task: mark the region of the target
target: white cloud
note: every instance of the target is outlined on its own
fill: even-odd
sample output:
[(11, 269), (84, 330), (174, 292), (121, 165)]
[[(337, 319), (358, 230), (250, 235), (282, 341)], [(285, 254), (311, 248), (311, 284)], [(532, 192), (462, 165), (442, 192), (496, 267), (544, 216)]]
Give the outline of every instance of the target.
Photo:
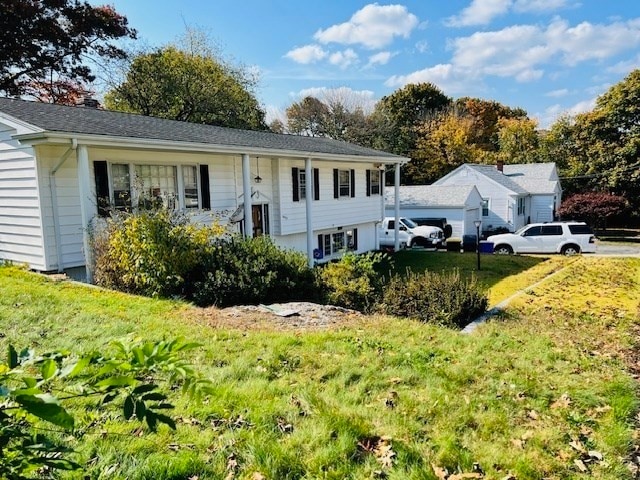
[(327, 56), (327, 52), (323, 50), (320, 46), (316, 45), (307, 45), (302, 47), (296, 48), (288, 52), (285, 57), (290, 59), (298, 63), (307, 64), (314, 63), (321, 60)]
[(382, 6), (374, 3), (365, 6), (354, 14), (349, 21), (341, 24), (334, 25), (324, 30), (318, 30), (313, 37), (322, 44), (335, 43), (352, 45), (358, 44), (368, 48), (382, 48), (391, 43), (396, 36), (407, 38), (419, 22), (417, 17), (409, 12), (404, 5), (390, 5)]
[(585, 92), (590, 95), (596, 97), (600, 95), (609, 89), (612, 85), (611, 83), (602, 83), (604, 84), (595, 85), (585, 89)]
[(514, 11), (519, 12), (544, 12), (556, 10), (565, 7), (567, 4), (567, 0), (515, 0), (513, 7)]
[(338, 66), (343, 69), (345, 69), (356, 62), (358, 59), (358, 55), (351, 49), (347, 49), (347, 50), (336, 52), (329, 56), (329, 62), (334, 65)]
[(596, 106), (596, 97), (590, 99), (579, 102), (568, 108), (567, 111), (569, 114), (574, 115), (590, 111)]
[(389, 78), (385, 83), (386, 86), (394, 88), (413, 83), (417, 83), (430, 82), (442, 89), (445, 93), (451, 95), (464, 93), (466, 96), (470, 91), (482, 89), (483, 86), (476, 76), (471, 72), (462, 70), (451, 64), (439, 64), (405, 75), (395, 75)]
[(469, 6), (462, 10), (458, 16), (447, 18), (446, 25), (460, 27), (464, 26), (483, 25), (489, 24), (492, 19), (507, 12), (511, 6), (513, 0), (473, 0)]
[(416, 42), (415, 46), (416, 50), (420, 53), (426, 53), (429, 49), (429, 45), (427, 41), (426, 40), (423, 40)]
[(607, 68), (606, 71), (617, 75), (625, 75), (629, 73), (640, 65), (640, 53), (634, 57), (628, 60), (621, 61)]
[(563, 89), (558, 89), (550, 91), (545, 94), (545, 96), (553, 98), (558, 98), (563, 97), (569, 94), (569, 90), (565, 88)]
[(595, 107), (596, 101), (596, 97), (594, 97), (589, 99), (581, 101), (573, 105), (568, 107), (557, 104), (552, 105), (548, 107), (541, 113), (537, 113), (533, 115), (538, 121), (541, 128), (548, 128), (561, 117), (567, 115), (573, 116), (582, 113), (589, 112)]
[(388, 51), (383, 51), (370, 56), (368, 66), (372, 66), (377, 64), (380, 65), (386, 65), (389, 61), (394, 55), (394, 54)]
[(504, 76), (512, 76), (522, 80), (530, 80), (540, 78), (543, 72), (540, 66), (550, 63), (555, 59), (560, 59), (565, 65), (572, 66), (585, 61), (594, 60), (600, 61), (640, 45), (640, 19), (604, 24), (593, 24), (585, 22), (571, 28), (565, 20), (555, 19), (547, 28), (531, 25), (515, 25), (497, 31), (477, 32), (467, 37), (460, 37), (453, 40), (450, 44), (454, 51), (451, 63), (458, 67), (489, 75)]
[(539, 13), (556, 10), (566, 6), (568, 0), (472, 0), (471, 4), (461, 11), (459, 15), (450, 17), (445, 22), (448, 26), (461, 27), (481, 25), (487, 25), (495, 18), (505, 14), (511, 10), (520, 13), (530, 12)]

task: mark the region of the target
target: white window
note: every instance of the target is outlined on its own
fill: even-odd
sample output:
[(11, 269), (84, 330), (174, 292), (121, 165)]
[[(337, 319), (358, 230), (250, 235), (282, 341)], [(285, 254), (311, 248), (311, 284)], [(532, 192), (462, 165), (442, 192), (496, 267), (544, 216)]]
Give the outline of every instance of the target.
[(323, 256), (325, 257), (352, 250), (357, 250), (357, 229), (352, 229), (347, 231), (338, 231), (320, 235), (321, 239), (321, 248), (323, 252)]
[(181, 207), (189, 209), (197, 209), (200, 205), (200, 199), (198, 169), (195, 165), (181, 166), (182, 184), (182, 190), (179, 192), (178, 168), (174, 165), (111, 164), (110, 200), (117, 210), (128, 210), (133, 207), (141, 209), (153, 209), (160, 208), (175, 209)]
[(370, 189), (369, 194), (372, 195), (379, 195), (381, 190), (380, 185), (381, 172), (378, 170), (371, 170), (369, 175), (370, 177), (370, 186), (369, 184)]
[(199, 207), (198, 190), (198, 184), (197, 167), (192, 165), (187, 166), (182, 166), (182, 171), (184, 187), (185, 208), (190, 209), (196, 209)]
[(482, 200), (482, 216), (484, 217), (488, 217), (489, 215), (489, 201), (488, 199), (486, 200)]
[(298, 182), (299, 194), (299, 198), (302, 199), (306, 198), (306, 171), (303, 169), (299, 169), (298, 172)]
[(338, 180), (339, 184), (339, 196), (341, 197), (345, 196), (349, 197), (351, 194), (351, 174), (349, 170), (339, 170)]
[(129, 169), (129, 164), (111, 164), (112, 186), (112, 203), (115, 209), (123, 211), (131, 209), (131, 187)]

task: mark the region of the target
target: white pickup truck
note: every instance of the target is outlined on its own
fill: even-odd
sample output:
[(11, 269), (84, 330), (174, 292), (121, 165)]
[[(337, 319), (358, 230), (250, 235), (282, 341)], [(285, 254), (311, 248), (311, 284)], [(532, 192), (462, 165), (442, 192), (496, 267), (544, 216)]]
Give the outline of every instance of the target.
[[(432, 226), (419, 226), (409, 218), (401, 217), (399, 223), (399, 234), (400, 248), (410, 248), (415, 246), (428, 247), (438, 247), (442, 245), (445, 240), (443, 230), (440, 228)], [(381, 248), (395, 247), (395, 217), (386, 217), (379, 226), (379, 243)]]

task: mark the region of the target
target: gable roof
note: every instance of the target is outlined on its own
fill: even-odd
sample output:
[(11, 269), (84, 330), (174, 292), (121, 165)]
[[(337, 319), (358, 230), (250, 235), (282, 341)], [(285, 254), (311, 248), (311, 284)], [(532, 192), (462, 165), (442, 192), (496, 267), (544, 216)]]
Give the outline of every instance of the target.
[[(442, 207), (463, 207), (467, 205), (475, 189), (477, 197), (481, 199), (480, 195), (474, 185), (449, 186), (429, 185), (421, 185), (417, 186), (399, 186), (400, 200), (400, 205), (406, 207), (411, 206)], [(385, 190), (385, 206), (394, 205), (395, 199), (395, 192), (394, 187), (387, 187)]]
[(502, 172), (501, 172), (494, 166), (490, 165), (468, 164), (464, 164), (469, 168), (485, 176), (511, 191), (518, 194), (526, 194), (530, 193), (509, 177)]
[(227, 147), (232, 152), (243, 148), (264, 150), (266, 152), (298, 152), (302, 155), (322, 154), (352, 157), (397, 163), (403, 163), (408, 159), (396, 155), (328, 138), (299, 136), (260, 131), (244, 130), (171, 120), (135, 114), (84, 107), (72, 107), (4, 98), (0, 98), (0, 117), (7, 116), (33, 126), (41, 132), (68, 135), (80, 134), (105, 139), (111, 137), (132, 140), (156, 140), (168, 142)]

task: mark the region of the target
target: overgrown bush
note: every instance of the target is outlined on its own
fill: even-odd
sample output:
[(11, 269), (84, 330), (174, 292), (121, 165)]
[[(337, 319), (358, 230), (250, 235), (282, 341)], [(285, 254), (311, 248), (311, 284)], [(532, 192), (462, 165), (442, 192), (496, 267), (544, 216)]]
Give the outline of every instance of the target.
[(382, 291), (383, 279), (376, 267), (385, 260), (386, 256), (382, 253), (369, 253), (358, 255), (350, 252), (343, 255), (341, 259), (320, 267), (319, 276), (325, 296), (325, 299), (328, 303), (362, 311), (370, 311), (379, 300)]
[(201, 275), (200, 262), (209, 255), (214, 247), (214, 239), (222, 233), (223, 229), (215, 223), (211, 226), (195, 225), (183, 214), (162, 209), (132, 214), (118, 214), (107, 220), (106, 226), (95, 229), (93, 237), (94, 253), (94, 280), (98, 285), (123, 291), (151, 296), (166, 296), (178, 295), (189, 296), (190, 285)]
[(240, 304), (256, 304), (266, 302), (272, 303), (299, 300), (314, 300), (318, 298), (318, 291), (313, 270), (307, 266), (307, 257), (302, 253), (277, 247), (269, 237), (244, 238), (236, 236), (228, 240), (221, 240), (202, 259), (201, 264), (204, 274), (203, 280), (194, 283), (194, 299), (197, 304), (224, 306)]
[(461, 278), (458, 270), (448, 273), (442, 273), (426, 272), (419, 274), (409, 272), (407, 276), (394, 275), (384, 289), (382, 301), (378, 309), (383, 313), (398, 316), (412, 318), (422, 321), (450, 327), (461, 327), (467, 324), (486, 310), (489, 301), (485, 291), (479, 286), (475, 277), (465, 280)]

